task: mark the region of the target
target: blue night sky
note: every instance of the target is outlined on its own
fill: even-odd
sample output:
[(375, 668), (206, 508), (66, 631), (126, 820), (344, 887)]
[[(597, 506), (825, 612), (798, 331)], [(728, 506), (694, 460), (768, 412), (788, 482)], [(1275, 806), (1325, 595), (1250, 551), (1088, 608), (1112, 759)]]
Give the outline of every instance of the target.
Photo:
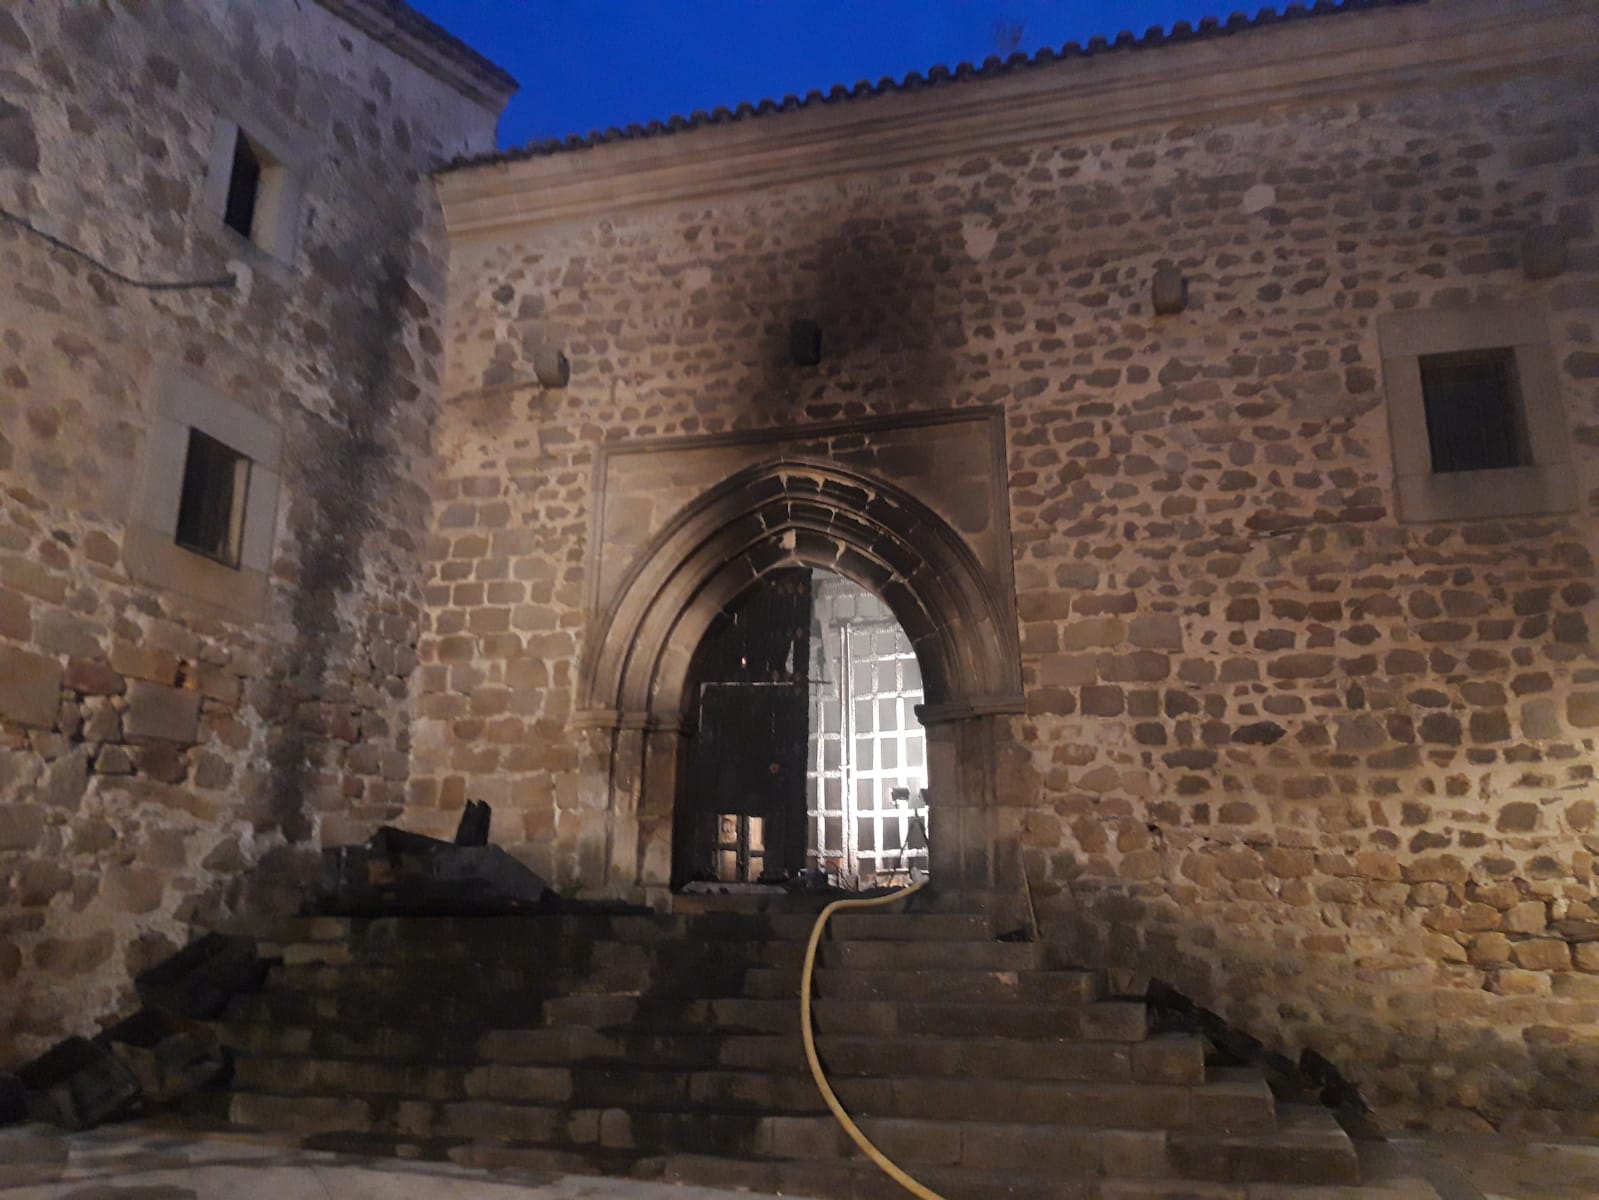
[(502, 147), (757, 100), (915, 71), (1086, 39), (1229, 13), (1241, 6), (1234, 0), (1077, 0), (478, 0), (410, 0), (417, 9), (510, 71), (522, 84), (500, 124)]

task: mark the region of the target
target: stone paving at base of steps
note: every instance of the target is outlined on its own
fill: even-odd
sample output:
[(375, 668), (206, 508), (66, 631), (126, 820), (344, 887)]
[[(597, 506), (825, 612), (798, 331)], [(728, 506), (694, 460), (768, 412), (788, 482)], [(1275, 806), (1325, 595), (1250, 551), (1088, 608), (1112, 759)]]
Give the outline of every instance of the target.
[(1532, 1141), (1485, 1135), (1407, 1134), (1393, 1138), (1393, 1146), (1429, 1179), (1445, 1200), (1551, 1200), (1599, 1200), (1599, 1138)]
[[(751, 1193), (599, 1176), (471, 1169), (449, 1165), (306, 1151), (279, 1137), (231, 1131), (198, 1133), (133, 1121), (74, 1135), (36, 1124), (0, 1129), (0, 1200), (749, 1200)], [(1599, 1200), (1599, 1138), (1533, 1142), (1477, 1135), (1407, 1135), (1392, 1142), (1393, 1148), (1431, 1176), (1443, 1200)]]

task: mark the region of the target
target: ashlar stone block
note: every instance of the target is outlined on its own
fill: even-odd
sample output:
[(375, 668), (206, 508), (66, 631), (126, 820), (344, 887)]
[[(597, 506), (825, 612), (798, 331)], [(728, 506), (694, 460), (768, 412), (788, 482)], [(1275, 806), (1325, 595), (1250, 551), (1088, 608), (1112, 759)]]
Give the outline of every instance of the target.
[(0, 720), (30, 727), (48, 729), (55, 725), (59, 709), (62, 670), (58, 660), (17, 648), (0, 647)]
[(1570, 947), (1563, 941), (1545, 938), (1536, 938), (1514, 944), (1511, 952), (1512, 960), (1522, 969), (1534, 971), (1558, 971), (1569, 970), (1571, 966)]
[(128, 705), (123, 722), (125, 734), (131, 740), (154, 740), (193, 744), (197, 739), (199, 711), (201, 698), (199, 692), (141, 681), (130, 681), (128, 693)]
[(26, 851), (35, 849), (43, 838), (45, 823), (43, 810), (31, 805), (0, 806), (0, 851)]
[(1524, 933), (1533, 933), (1543, 931), (1547, 922), (1547, 910), (1544, 902), (1537, 900), (1530, 900), (1516, 904), (1504, 914), (1502, 927), (1509, 932)]

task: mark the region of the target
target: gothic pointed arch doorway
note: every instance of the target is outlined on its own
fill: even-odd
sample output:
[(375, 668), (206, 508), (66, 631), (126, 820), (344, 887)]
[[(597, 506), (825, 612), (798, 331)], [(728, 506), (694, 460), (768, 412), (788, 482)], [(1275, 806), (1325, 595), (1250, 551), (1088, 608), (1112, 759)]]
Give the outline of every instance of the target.
[(970, 545), (939, 513), (893, 482), (820, 460), (782, 456), (738, 471), (679, 510), (635, 555), (597, 619), (580, 668), (580, 724), (592, 730), (595, 765), (605, 770), (605, 880), (611, 892), (653, 893), (673, 883), (675, 803), (693, 723), (694, 657), (717, 620), (757, 583), (785, 569), (824, 569), (878, 596), (901, 628), (919, 673), (924, 695), (915, 712), (926, 729), (925, 756), (930, 824), (941, 832), (930, 844), (931, 870), (952, 888), (979, 889), (993, 886), (999, 833), (993, 793), (994, 720), (1022, 708), (1014, 597), (977, 558)]

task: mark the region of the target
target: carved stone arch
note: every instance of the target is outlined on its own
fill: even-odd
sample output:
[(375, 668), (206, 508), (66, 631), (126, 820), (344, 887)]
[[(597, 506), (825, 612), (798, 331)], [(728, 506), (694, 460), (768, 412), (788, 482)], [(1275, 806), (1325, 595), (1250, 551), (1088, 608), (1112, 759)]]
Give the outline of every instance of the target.
[(687, 507), (650, 541), (624, 577), (617, 597), (602, 618), (581, 672), (583, 707), (594, 717), (613, 714), (621, 723), (673, 721), (687, 663), (709, 623), (724, 606), (769, 572), (786, 566), (807, 565), (837, 571), (877, 593), (890, 606), (916, 648), (931, 708), (941, 712), (963, 706), (985, 712), (1020, 704), (1021, 686), (1016, 628), (1003, 598), (959, 533), (903, 488), (822, 462), (786, 457), (741, 470)]
[[(740, 470), (683, 508), (639, 550), (589, 639), (579, 673), (580, 724), (609, 734), (608, 856), (612, 886), (662, 886), (666, 858), (648, 844), (669, 829), (685, 695), (692, 656), (715, 617), (767, 574), (788, 566), (811, 566), (838, 572), (877, 593), (892, 610), (915, 647), (927, 697), (921, 713), (929, 731), (929, 791), (938, 805), (986, 808), (992, 798), (972, 795), (972, 781), (985, 778), (981, 764), (960, 762), (961, 746), (978, 744), (955, 727), (1022, 709), (1018, 635), (1010, 598), (981, 564), (964, 538), (939, 515), (900, 486), (824, 461), (786, 455)], [(941, 813), (951, 844), (933, 860), (953, 877), (958, 863), (949, 853), (980, 835)]]

